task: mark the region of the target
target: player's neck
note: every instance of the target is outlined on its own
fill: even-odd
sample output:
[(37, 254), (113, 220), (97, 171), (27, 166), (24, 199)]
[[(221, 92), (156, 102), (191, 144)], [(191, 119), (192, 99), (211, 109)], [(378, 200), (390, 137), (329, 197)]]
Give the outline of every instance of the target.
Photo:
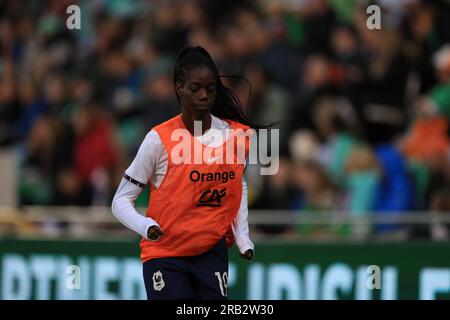
[(196, 121), (200, 121), (201, 123), (201, 133), (202, 135), (208, 130), (211, 128), (212, 118), (210, 113), (191, 113), (183, 112), (181, 117), (184, 124), (187, 130), (193, 135), (194, 135), (194, 122)]

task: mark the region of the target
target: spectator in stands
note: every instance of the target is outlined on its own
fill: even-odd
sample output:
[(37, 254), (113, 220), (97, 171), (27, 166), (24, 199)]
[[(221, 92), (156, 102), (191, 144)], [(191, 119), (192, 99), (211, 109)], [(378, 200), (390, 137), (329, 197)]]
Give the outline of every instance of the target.
[[(280, 151), (287, 156), (286, 163), (299, 161), (295, 152), (290, 154), (290, 142), (300, 130), (316, 140), (309, 159), (325, 172), (323, 177), (339, 187), (336, 206), (354, 212), (370, 207), (373, 183), (378, 179), (377, 195), (373, 204), (378, 212), (395, 212), (414, 209), (431, 210), (434, 200), (447, 185), (450, 105), (450, 50), (450, 6), (448, 1), (373, 1), (383, 8), (382, 30), (368, 30), (365, 2), (349, 0), (279, 1), (228, 0), (206, 1), (131, 1), (80, 2), (83, 14), (81, 30), (70, 30), (65, 27), (66, 9), (71, 0), (55, 1), (4, 1), (0, 2), (0, 148), (19, 150), (20, 163), (18, 174), (21, 184), (17, 194), (22, 204), (106, 204), (120, 178), (124, 163), (128, 163), (150, 125), (171, 117), (176, 110), (167, 75), (171, 73), (176, 52), (187, 44), (204, 46), (217, 62), (221, 74), (240, 74), (252, 79), (253, 93), (248, 105), (260, 119), (281, 119)], [(282, 181), (280, 177), (266, 177), (263, 190), (266, 195), (275, 190), (273, 209), (281, 209), (296, 199)], [(249, 90), (246, 83), (235, 82), (232, 87), (246, 102)], [(101, 114), (84, 110), (92, 100), (103, 108)], [(108, 161), (95, 159), (94, 146), (110, 157)], [(249, 177), (249, 190), (257, 190), (256, 178)], [(116, 134), (120, 143), (110, 141), (110, 136)], [(398, 147), (393, 141), (402, 140)]]

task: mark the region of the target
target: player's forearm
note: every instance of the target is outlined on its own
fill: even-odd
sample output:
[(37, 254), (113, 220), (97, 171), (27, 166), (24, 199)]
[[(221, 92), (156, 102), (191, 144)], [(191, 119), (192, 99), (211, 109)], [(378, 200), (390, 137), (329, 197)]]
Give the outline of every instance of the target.
[(148, 228), (154, 225), (159, 225), (152, 219), (144, 216), (137, 212), (133, 205), (135, 200), (142, 190), (137, 186), (130, 183), (124, 179), (122, 180), (112, 202), (112, 211), (114, 216), (125, 226), (144, 237), (147, 238), (147, 232)]
[(254, 250), (254, 245), (250, 238), (249, 232), (248, 217), (247, 189), (246, 181), (243, 178), (242, 185), (242, 196), (241, 201), (240, 208), (236, 217), (233, 222), (232, 226), (233, 234), (235, 241), (240, 253), (243, 253), (249, 249)]

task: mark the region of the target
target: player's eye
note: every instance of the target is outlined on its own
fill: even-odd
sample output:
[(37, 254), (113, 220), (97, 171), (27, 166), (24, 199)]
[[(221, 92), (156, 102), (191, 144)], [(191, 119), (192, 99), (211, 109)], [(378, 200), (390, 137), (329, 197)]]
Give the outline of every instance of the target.
[(216, 91), (216, 85), (214, 84), (212, 84), (208, 86), (207, 89), (208, 92), (213, 93)]
[(200, 86), (197, 84), (191, 84), (190, 86), (190, 90), (193, 92), (197, 92), (199, 90)]

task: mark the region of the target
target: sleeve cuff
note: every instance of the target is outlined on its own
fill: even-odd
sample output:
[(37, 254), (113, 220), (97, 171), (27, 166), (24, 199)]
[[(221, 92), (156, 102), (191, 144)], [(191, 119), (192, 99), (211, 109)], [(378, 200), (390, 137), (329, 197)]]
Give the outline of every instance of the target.
[(156, 221), (151, 218), (147, 217), (148, 223), (145, 229), (145, 233), (141, 235), (147, 240), (150, 240), (147, 235), (148, 235), (148, 229), (151, 227), (156, 225), (156, 226), (160, 227), (160, 226)]
[(252, 241), (248, 238), (247, 238), (240, 236), (235, 239), (236, 243), (236, 247), (237, 246), (240, 253), (243, 254), (248, 250), (250, 249), (254, 251), (254, 245)]

